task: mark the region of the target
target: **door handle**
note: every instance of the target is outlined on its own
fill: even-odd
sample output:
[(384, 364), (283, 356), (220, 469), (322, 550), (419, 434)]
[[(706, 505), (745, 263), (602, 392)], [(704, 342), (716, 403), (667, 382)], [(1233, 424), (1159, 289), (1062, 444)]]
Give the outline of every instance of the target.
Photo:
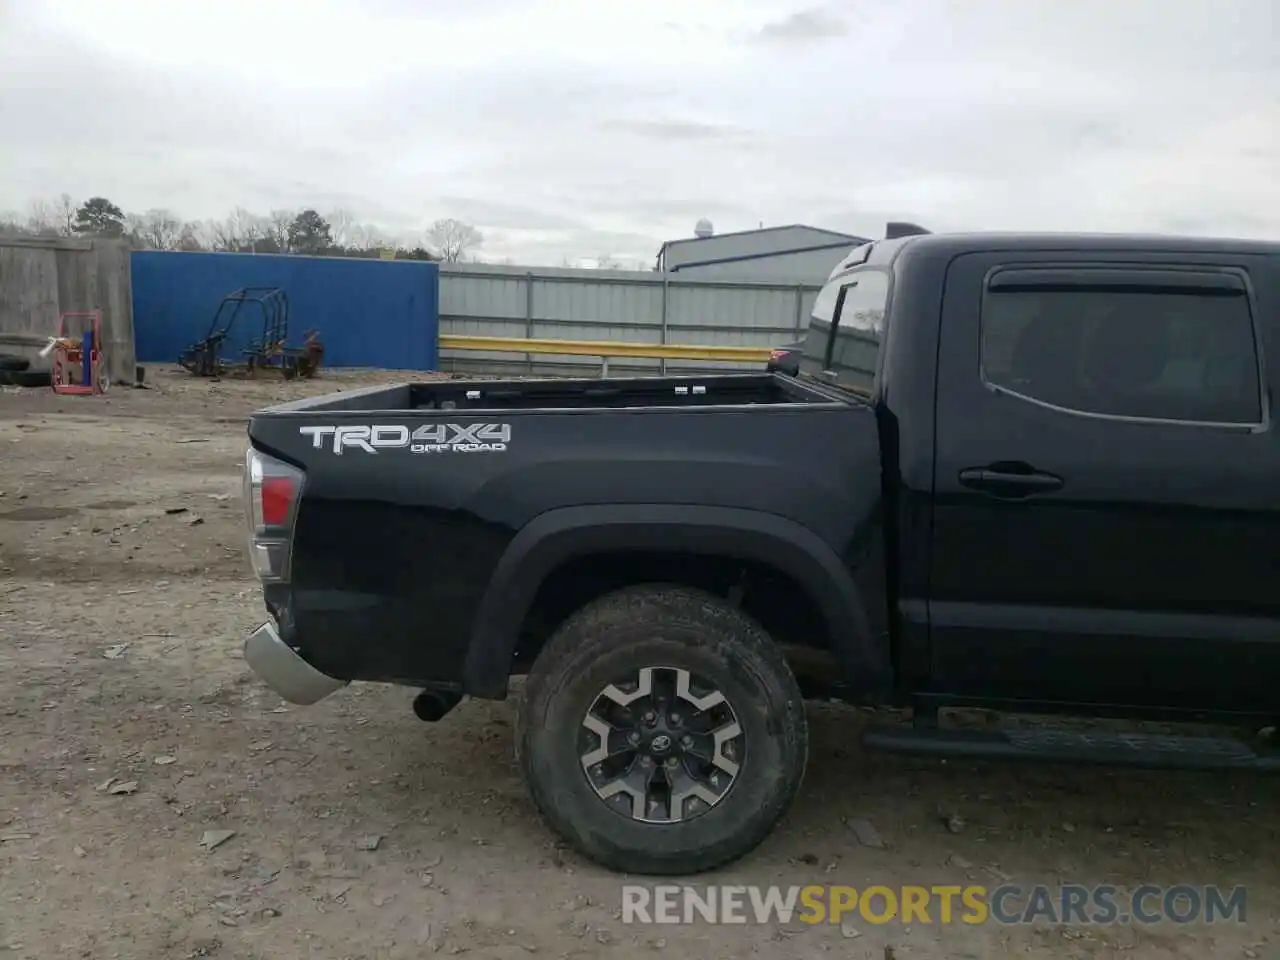
[(1008, 469), (1001, 465), (966, 469), (959, 472), (959, 481), (963, 486), (1001, 498), (1019, 498), (1061, 489), (1065, 485), (1062, 478), (1052, 474), (1032, 469)]

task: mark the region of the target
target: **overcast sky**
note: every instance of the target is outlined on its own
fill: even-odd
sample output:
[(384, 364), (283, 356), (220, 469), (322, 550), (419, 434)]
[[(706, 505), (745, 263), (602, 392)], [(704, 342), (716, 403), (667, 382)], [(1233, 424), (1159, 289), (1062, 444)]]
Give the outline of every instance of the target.
[(889, 218), (910, 219), (935, 229), (1020, 228), (1171, 231), (1280, 237), (1280, 4), (1273, 0), (844, 0), (824, 6), (781, 0), (319, 0), (202, 0), (0, 0), (0, 210), (27, 211), (33, 197), (104, 195), (129, 212), (164, 206), (189, 219), (222, 218), (233, 206), (342, 208), (414, 240), (435, 217), (456, 216), (483, 230), (485, 257), (543, 264), (602, 254), (651, 264), (661, 241), (689, 236), (698, 217), (711, 217), (718, 232), (798, 221), (875, 237)]

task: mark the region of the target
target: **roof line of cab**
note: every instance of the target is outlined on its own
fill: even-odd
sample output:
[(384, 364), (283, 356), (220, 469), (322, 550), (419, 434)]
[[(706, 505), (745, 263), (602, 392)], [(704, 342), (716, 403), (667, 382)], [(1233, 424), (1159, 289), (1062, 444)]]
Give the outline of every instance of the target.
[(1076, 249), (1098, 250), (1101, 244), (1113, 249), (1143, 249), (1151, 251), (1185, 252), (1190, 251), (1248, 253), (1280, 255), (1280, 242), (1266, 240), (1131, 233), (978, 231), (951, 233), (934, 233), (916, 224), (891, 221), (886, 228), (885, 237), (856, 246), (830, 272), (827, 282), (857, 267), (889, 264), (903, 247), (911, 243), (970, 249), (977, 243), (1011, 249), (1033, 245), (1067, 250)]

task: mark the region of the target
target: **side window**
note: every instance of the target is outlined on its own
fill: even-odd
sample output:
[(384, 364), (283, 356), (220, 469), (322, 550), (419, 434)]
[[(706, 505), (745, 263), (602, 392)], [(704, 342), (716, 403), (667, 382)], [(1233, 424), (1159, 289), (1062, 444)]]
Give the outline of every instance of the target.
[(1011, 271), (1035, 276), (1035, 282), (991, 284), (984, 296), (981, 321), (981, 366), (983, 381), (995, 388), (1068, 410), (1092, 414), (1201, 423), (1256, 424), (1263, 420), (1256, 345), (1248, 300), (1243, 285), (1222, 274), (1200, 287), (1173, 273), (1168, 283), (1094, 284), (1069, 282), (1068, 270), (1055, 280), (1051, 271)]
[(888, 276), (884, 271), (868, 269), (843, 276), (824, 287), (815, 300), (810, 329), (804, 352), (805, 358), (815, 367), (835, 372), (838, 383), (863, 391), (870, 391), (874, 380), (880, 344), (883, 338), (889, 286)]

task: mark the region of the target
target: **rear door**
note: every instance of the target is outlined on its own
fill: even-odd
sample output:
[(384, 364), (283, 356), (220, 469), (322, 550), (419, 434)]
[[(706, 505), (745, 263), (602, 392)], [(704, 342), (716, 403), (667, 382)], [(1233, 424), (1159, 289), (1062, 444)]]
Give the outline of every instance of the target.
[(949, 268), (943, 312), (937, 395), (934, 532), (930, 582), (933, 672), (940, 690), (1016, 699), (1250, 710), (1274, 709), (1280, 687), (1280, 470), (1257, 328), (1259, 312), (1249, 257), (1205, 257), (1192, 264), (1159, 257), (1071, 258), (1059, 254), (991, 254), (962, 255)]

